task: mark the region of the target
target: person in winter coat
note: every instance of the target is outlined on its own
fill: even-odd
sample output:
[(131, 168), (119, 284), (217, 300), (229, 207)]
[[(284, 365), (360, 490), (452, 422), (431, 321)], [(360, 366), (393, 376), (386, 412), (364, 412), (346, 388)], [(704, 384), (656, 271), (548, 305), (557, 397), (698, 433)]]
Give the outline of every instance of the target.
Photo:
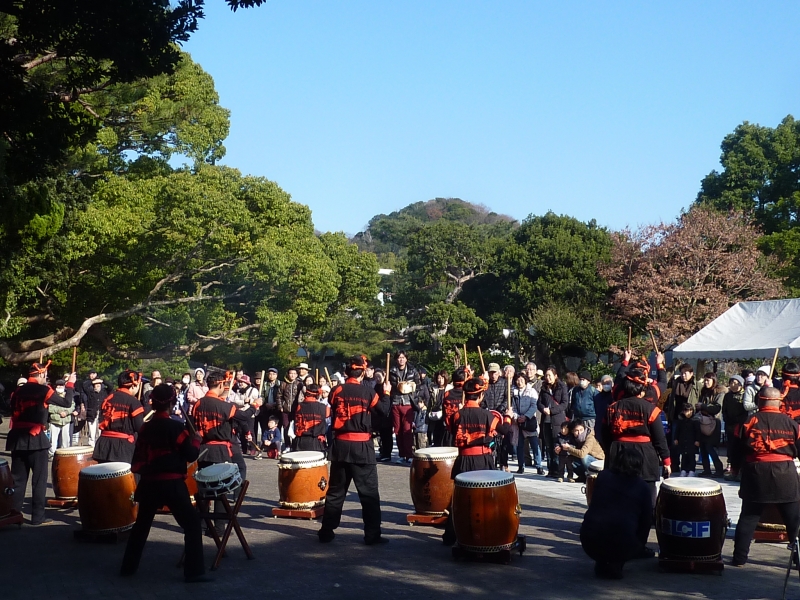
[(592, 377), (590, 373), (584, 370), (579, 373), (579, 383), (571, 391), (570, 411), (572, 419), (579, 420), (583, 422), (585, 426), (591, 429), (595, 428), (596, 413), (595, 408), (594, 399), (598, 392), (591, 384)]
[(414, 449), (416, 450), (426, 448), (428, 444), (428, 410), (426, 404), (419, 396), (416, 401), (417, 405), (414, 418)]
[(722, 407), (722, 417), (725, 427), (727, 446), (727, 459), (730, 472), (725, 476), (726, 480), (738, 481), (744, 453), (740, 432), (741, 428), (748, 419), (748, 414), (743, 405), (744, 389), (744, 379), (739, 375), (733, 375), (728, 382), (728, 391), (724, 397)]
[(560, 380), (555, 367), (551, 366), (545, 371), (544, 379), (537, 405), (542, 414), (542, 436), (548, 463), (548, 477), (558, 478), (558, 457), (555, 451), (555, 441), (561, 429), (561, 425), (566, 419), (566, 413), (569, 403), (568, 391), (565, 383)]
[(434, 375), (434, 385), (431, 389), (431, 400), (429, 405), (427, 414), (428, 422), (428, 432), (429, 446), (439, 446), (444, 434), (444, 422), (443, 399), (448, 387), (449, 379), (447, 371), (441, 370)]
[(678, 416), (673, 425), (673, 445), (677, 450), (680, 462), (676, 466), (676, 471), (680, 469), (680, 475), (683, 476), (695, 477), (695, 472), (696, 462), (695, 455), (700, 445), (700, 440), (699, 421), (694, 418), (694, 408), (690, 403), (686, 402), (683, 406), (683, 410)]
[(573, 468), (579, 480), (585, 480), (589, 465), (596, 461), (605, 459), (605, 452), (596, 439), (593, 430), (589, 428), (581, 420), (575, 420), (570, 423), (570, 440), (568, 440), (566, 445), (562, 444), (561, 448), (573, 459)]
[(84, 400), (84, 404), (86, 408), (86, 424), (89, 446), (94, 447), (97, 437), (98, 419), (102, 403), (107, 395), (104, 388), (104, 381), (98, 378), (94, 378), (90, 391), (83, 393)]
[(396, 441), (400, 463), (411, 463), (413, 458), (413, 430), (415, 397), (421, 382), (419, 373), (415, 367), (408, 362), (408, 357), (405, 351), (398, 351), (395, 357), (395, 365), (390, 368), (389, 381), (392, 387), (391, 400), (392, 409), (391, 416)]
[(717, 417), (721, 412), (724, 396), (727, 390), (722, 386), (718, 386), (716, 374), (709, 372), (704, 375), (704, 385), (696, 408), (700, 431), (699, 439), (700, 457), (704, 468), (702, 477), (713, 477), (709, 463), (713, 461), (716, 477), (723, 477), (723, 466), (716, 449), (719, 444), (721, 435), (721, 423)]
[(754, 377), (754, 381), (750, 383), (746, 386), (743, 398), (743, 406), (750, 418), (758, 411), (757, 397), (762, 387), (767, 387), (771, 386), (770, 374), (772, 369), (768, 364), (759, 368), (756, 372)]
[(284, 449), (288, 446), (290, 438), (289, 433), (292, 412), (294, 406), (302, 396), (304, 388), (302, 381), (298, 378), (298, 369), (294, 367), (290, 367), (281, 385), (279, 393), (281, 418), (279, 425), (282, 430), (282, 437)]
[(607, 411), (608, 406), (614, 401), (612, 392), (614, 381), (612, 375), (606, 374), (601, 377), (600, 382), (600, 391), (595, 395), (593, 399), (596, 416), (594, 431), (596, 439), (605, 449), (610, 440), (606, 441), (602, 436), (602, 432), (604, 428)]
[(63, 378), (56, 381), (55, 394), (71, 404), (68, 408), (61, 407), (55, 404), (50, 404), (48, 408), (49, 412), (49, 419), (48, 417), (51, 447), (50, 445), (49, 457), (52, 459), (57, 448), (69, 448), (71, 444), (70, 428), (72, 421), (72, 414), (75, 408), (73, 397), (74, 395), (74, 386), (66, 387), (66, 382)]
[(188, 386), (186, 393), (186, 399), (191, 407), (195, 404), (208, 393), (208, 387), (205, 383), (205, 371), (201, 367), (194, 370), (194, 380)]
[[(510, 405), (513, 410), (513, 424), (509, 437), (512, 445), (516, 451), (518, 465), (517, 474), (524, 474), (527, 442), (533, 450), (539, 449), (538, 424), (536, 417), (538, 393), (529, 381), (525, 372), (520, 372), (515, 376)], [(541, 452), (534, 452), (534, 466), (540, 476), (544, 474), (541, 461)]]

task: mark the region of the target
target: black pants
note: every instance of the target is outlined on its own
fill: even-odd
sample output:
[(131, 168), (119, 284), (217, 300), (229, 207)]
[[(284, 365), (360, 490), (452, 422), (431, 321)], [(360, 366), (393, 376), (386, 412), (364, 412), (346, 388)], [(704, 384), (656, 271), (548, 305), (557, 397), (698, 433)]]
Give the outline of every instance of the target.
[(677, 470), (679, 474), (681, 470), (682, 471), (691, 472), (695, 471), (696, 467), (696, 459), (695, 452), (696, 448), (694, 448), (687, 452), (681, 452), (679, 455), (679, 461), (678, 463), (679, 467)]
[(142, 480), (137, 487), (135, 497), (139, 504), (138, 515), (128, 540), (120, 574), (130, 575), (136, 572), (157, 510), (166, 505), (179, 525), (183, 528), (185, 549), (184, 576), (188, 578), (201, 575), (205, 572), (203, 552), (201, 520), (198, 512), (192, 504), (187, 488), (183, 480), (154, 481)]
[(387, 426), (383, 427), (379, 430), (379, 452), (380, 458), (391, 458), (393, 445), (393, 435), (394, 431), (393, 426), (390, 422)]
[(344, 502), (350, 483), (354, 481), (362, 507), (362, 516), (364, 523), (364, 534), (365, 541), (369, 542), (381, 537), (381, 512), (377, 468), (375, 464), (355, 464), (336, 461), (330, 464), (330, 485), (326, 499), (321, 528), (321, 532), (331, 533), (339, 526)]
[[(743, 500), (741, 512), (735, 533), (735, 542), (733, 556), (734, 560), (741, 563), (746, 562), (751, 542), (762, 512), (766, 504)], [(790, 542), (794, 541), (797, 530), (800, 525), (800, 502), (791, 502), (775, 504), (786, 526)]]
[(29, 477), (32, 471), (32, 497), (31, 524), (41, 523), (45, 517), (45, 508), (48, 473), (48, 448), (38, 450), (12, 451), (11, 455), (12, 459), (11, 472), (14, 484), (13, 508), (21, 513), (23, 506), (25, 493)]
[(557, 471), (558, 457), (554, 450), (554, 441), (553, 431), (550, 423), (542, 424), (541, 430), (544, 453), (546, 457), (548, 469), (548, 476), (552, 477), (556, 477), (555, 472)]

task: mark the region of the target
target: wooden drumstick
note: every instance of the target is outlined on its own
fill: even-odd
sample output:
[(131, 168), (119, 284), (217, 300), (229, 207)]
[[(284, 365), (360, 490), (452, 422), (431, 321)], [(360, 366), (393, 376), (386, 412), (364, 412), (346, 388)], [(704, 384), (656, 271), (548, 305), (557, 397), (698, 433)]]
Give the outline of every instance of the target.
[(654, 335), (652, 331), (648, 330), (653, 346), (655, 353), (658, 354), (659, 352), (657, 344)]
[(331, 388), (333, 385), (333, 383), (329, 373), (327, 367), (324, 367), (324, 369), (326, 376), (328, 380), (328, 384)]
[(464, 366), (466, 366), (470, 363), (469, 362), (466, 343), (463, 344), (464, 358)]
[(319, 382), (319, 369), (317, 368), (315, 368), (315, 382), (318, 386)]
[(390, 359), (391, 355), (388, 351), (386, 354), (386, 380), (384, 381), (388, 381), (389, 379), (390, 363)]
[(43, 363), (44, 353), (42, 352), (40, 352), (39, 357), (39, 364), (41, 364)]
[(152, 418), (156, 411), (155, 410), (151, 410), (144, 416), (143, 421), (145, 422), (149, 422)]
[(198, 464), (206, 453), (207, 455), (208, 449), (208, 448), (204, 448), (199, 454), (196, 462), (198, 462)]
[(71, 369), (70, 373), (75, 373), (76, 366), (77, 350), (77, 346), (73, 347), (72, 358)]
[(195, 427), (190, 418), (187, 416), (185, 422), (186, 420), (186, 426), (189, 431), (191, 435), (197, 435), (197, 432)]
[(482, 373), (486, 373), (486, 369), (483, 356), (482, 355), (481, 347), (479, 345), (477, 348), (479, 355), (482, 371)]
[(632, 328), (633, 327), (629, 326), (628, 331), (628, 336), (627, 349), (629, 353), (631, 351), (632, 335)]

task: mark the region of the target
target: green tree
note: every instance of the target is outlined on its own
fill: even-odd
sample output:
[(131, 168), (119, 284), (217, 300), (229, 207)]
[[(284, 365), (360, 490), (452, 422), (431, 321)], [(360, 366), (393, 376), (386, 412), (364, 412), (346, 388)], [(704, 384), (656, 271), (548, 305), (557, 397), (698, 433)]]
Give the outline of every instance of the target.
[(759, 248), (767, 254), (774, 256), (784, 265), (778, 273), (786, 278), (786, 284), (794, 294), (800, 293), (800, 195), (800, 124), (790, 114), (775, 129), (745, 122), (723, 139), (721, 156), (722, 172), (713, 171), (703, 179), (696, 203), (723, 211), (742, 211), (752, 215), (765, 234), (759, 241)]

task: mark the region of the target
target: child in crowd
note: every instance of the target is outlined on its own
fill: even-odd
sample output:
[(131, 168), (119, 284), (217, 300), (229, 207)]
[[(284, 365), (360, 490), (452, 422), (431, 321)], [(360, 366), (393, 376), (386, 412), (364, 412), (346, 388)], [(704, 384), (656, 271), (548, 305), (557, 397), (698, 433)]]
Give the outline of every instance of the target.
[(696, 460), (695, 455), (700, 445), (699, 421), (694, 418), (694, 409), (691, 403), (686, 402), (683, 406), (683, 409), (674, 423), (674, 440), (673, 444), (676, 448), (680, 457), (680, 465), (675, 465), (676, 471), (680, 470), (680, 476), (684, 476), (695, 477)]
[(574, 440), (571, 438), (569, 430), (569, 422), (565, 421), (561, 426), (560, 434), (556, 437), (555, 450), (558, 456), (558, 475), (557, 482), (564, 482), (563, 476), (565, 465), (567, 472), (567, 481), (575, 483), (577, 480), (574, 475), (573, 458), (561, 445), (566, 444), (574, 445)]
[(418, 399), (418, 409), (415, 414), (414, 420), (415, 450), (419, 449), (426, 448), (428, 443), (428, 425), (427, 418), (428, 412), (424, 401)]
[(281, 434), (276, 417), (270, 417), (268, 421), (268, 428), (262, 434), (262, 450), (266, 452), (268, 458), (275, 459), (280, 458), (281, 452), (282, 437)]

